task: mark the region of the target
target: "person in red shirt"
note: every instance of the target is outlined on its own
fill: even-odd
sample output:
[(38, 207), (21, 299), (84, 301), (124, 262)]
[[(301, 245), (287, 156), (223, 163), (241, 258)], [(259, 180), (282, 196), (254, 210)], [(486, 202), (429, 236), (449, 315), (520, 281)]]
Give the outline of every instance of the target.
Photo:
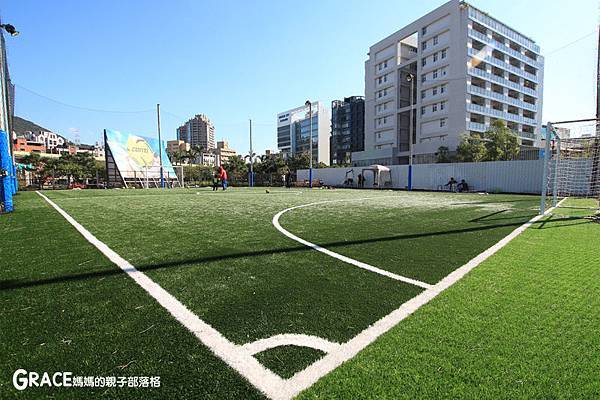
[(219, 169), (219, 177), (221, 181), (223, 190), (226, 190), (227, 188), (227, 173), (223, 166), (220, 166)]

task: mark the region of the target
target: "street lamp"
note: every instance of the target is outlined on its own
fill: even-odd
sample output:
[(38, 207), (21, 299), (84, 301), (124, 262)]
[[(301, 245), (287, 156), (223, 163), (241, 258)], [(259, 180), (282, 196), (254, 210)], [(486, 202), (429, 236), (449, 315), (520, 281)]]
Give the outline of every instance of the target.
[(305, 106), (309, 107), (309, 123), (310, 127), (309, 132), (310, 132), (309, 143), (309, 152), (310, 156), (309, 167), (309, 186), (312, 190), (313, 185), (313, 181), (312, 177), (313, 173), (312, 168), (313, 170), (313, 150), (312, 117), (312, 104), (310, 100), (305, 101)]
[(12, 36), (18, 36), (19, 34), (19, 33), (13, 25), (9, 24), (0, 24), (0, 29), (3, 29)]
[(410, 89), (409, 93), (410, 97), (409, 102), (410, 106), (409, 133), (409, 158), (408, 181), (408, 191), (412, 191), (412, 175), (413, 153), (413, 87), (415, 79), (415, 75), (411, 73), (407, 73), (406, 79), (410, 85)]

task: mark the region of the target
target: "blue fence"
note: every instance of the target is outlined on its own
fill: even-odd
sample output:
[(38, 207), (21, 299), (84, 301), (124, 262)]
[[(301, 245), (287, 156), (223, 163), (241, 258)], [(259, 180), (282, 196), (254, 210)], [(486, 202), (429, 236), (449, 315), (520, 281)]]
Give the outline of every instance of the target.
[(10, 152), (10, 136), (4, 131), (0, 130), (0, 203), (4, 212), (9, 212), (13, 211), (13, 196), (17, 191), (16, 168), (12, 161), (12, 158)]

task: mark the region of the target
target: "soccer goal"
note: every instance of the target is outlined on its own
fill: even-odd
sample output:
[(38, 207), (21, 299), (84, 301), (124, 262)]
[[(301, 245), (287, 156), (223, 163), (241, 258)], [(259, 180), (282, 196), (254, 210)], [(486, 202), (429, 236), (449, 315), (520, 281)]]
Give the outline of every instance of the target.
[[(548, 123), (545, 128), (544, 149), (544, 166), (540, 212), (544, 213), (549, 206), (575, 208), (585, 210), (589, 209), (591, 215), (597, 216), (600, 206), (600, 119), (587, 119), (554, 123)], [(560, 201), (566, 197), (567, 201)]]

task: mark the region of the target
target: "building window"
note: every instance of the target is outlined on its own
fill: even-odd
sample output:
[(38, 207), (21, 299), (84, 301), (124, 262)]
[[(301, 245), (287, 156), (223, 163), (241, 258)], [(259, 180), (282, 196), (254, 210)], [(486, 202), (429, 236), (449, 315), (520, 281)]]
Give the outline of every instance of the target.
[(441, 102), (440, 105), (440, 109), (443, 110), (445, 109), (445, 102)]
[(422, 43), (422, 50), (426, 50), (427, 48), (427, 42), (425, 41), (423, 42)]
[(424, 67), (426, 64), (426, 58), (422, 58), (422, 66)]
[(384, 61), (383, 65), (384, 63), (384, 68), (387, 68), (388, 64), (387, 60), (385, 61)]
[(445, 76), (446, 76), (446, 69), (444, 69), (446, 68), (442, 69), (442, 75)]
[(425, 82), (426, 80), (426, 74), (423, 74), (421, 78), (422, 82)]
[(440, 92), (443, 94), (445, 91), (445, 86), (441, 86), (440, 88)]
[(433, 72), (433, 79), (437, 79), (438, 75), (438, 71), (436, 70), (434, 71)]
[(433, 62), (437, 62), (438, 60), (438, 53), (434, 53), (433, 56)]
[(442, 119), (440, 119), (440, 127), (444, 127), (446, 124), (446, 119), (444, 118)]
[(421, 109), (421, 115), (424, 115), (426, 111), (426, 109), (427, 108), (423, 107)]
[(423, 36), (426, 35), (427, 31), (427, 27), (423, 27), (422, 30), (422, 34)]
[(422, 91), (421, 94), (421, 98), (424, 99), (425, 99), (426, 95), (426, 91)]
[(441, 51), (441, 58), (444, 59), (445, 59), (447, 54), (447, 50), (445, 49)]
[(437, 95), (437, 87), (436, 87), (432, 89), (432, 92), (433, 96)]
[(433, 37), (433, 45), (437, 45), (438, 43), (438, 39), (439, 39), (437, 35)]
[(432, 107), (432, 112), (437, 112), (437, 104), (433, 104)]

